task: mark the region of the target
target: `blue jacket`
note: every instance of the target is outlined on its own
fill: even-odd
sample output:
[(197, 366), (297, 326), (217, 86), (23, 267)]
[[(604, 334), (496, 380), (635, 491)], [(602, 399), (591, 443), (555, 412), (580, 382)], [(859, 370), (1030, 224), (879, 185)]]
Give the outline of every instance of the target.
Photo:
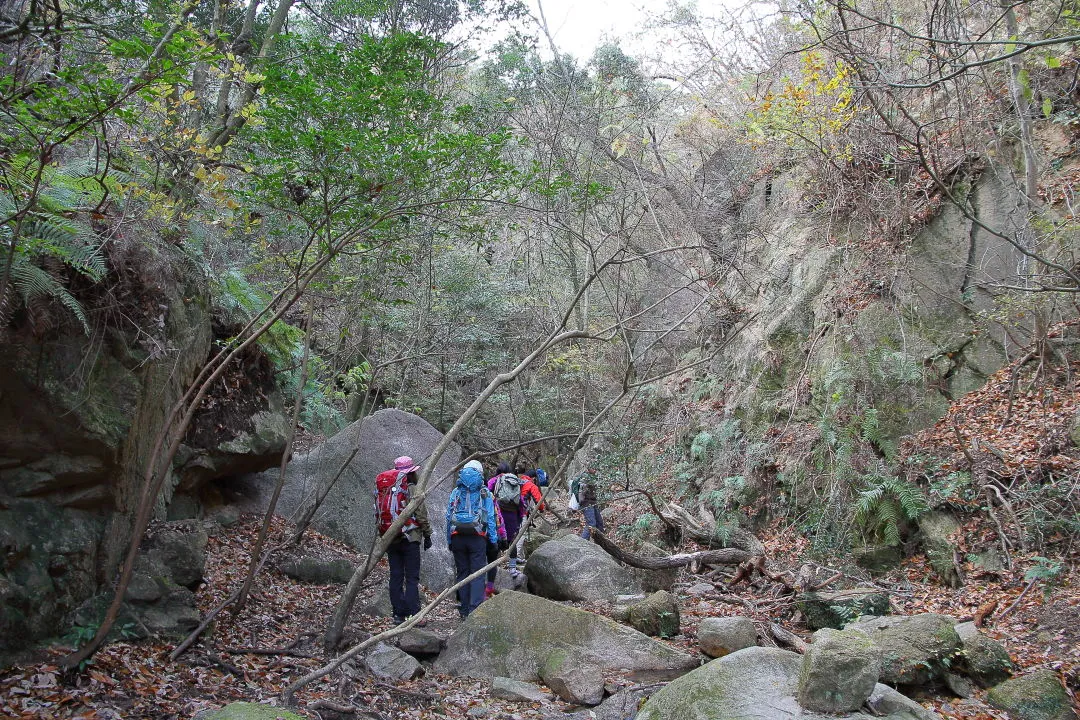
[(497, 529), (494, 503), (491, 494), (486, 491), (483, 475), (479, 472), (472, 468), (464, 468), (460, 471), (457, 483), (450, 495), (446, 513), (446, 537), (448, 543), (452, 533), (452, 526), (451, 522), (457, 497), (462, 496), (462, 503), (469, 503), (472, 507), (482, 506), (486, 516), (486, 537), (491, 544), (497, 544)]

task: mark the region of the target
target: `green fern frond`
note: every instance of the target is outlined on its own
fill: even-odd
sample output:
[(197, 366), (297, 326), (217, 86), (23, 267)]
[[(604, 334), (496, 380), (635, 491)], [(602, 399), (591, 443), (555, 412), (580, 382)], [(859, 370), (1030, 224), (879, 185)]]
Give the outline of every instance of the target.
[(861, 436), (864, 441), (878, 445), (881, 440), (881, 432), (879, 412), (876, 408), (871, 408), (866, 410), (862, 418), (860, 425)]
[(24, 304), (28, 304), (38, 297), (48, 297), (54, 299), (70, 311), (80, 322), (86, 335), (90, 335), (90, 328), (82, 306), (54, 277), (25, 258), (17, 255), (11, 267), (12, 285), (23, 298)]

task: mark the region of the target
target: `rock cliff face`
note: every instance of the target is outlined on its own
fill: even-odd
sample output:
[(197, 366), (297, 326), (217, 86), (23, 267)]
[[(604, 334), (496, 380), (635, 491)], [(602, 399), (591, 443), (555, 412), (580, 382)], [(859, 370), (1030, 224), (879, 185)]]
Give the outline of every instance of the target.
[[(1017, 248), (979, 227), (949, 203), (906, 245), (868, 242), (865, 228), (833, 229), (808, 215), (794, 174), (772, 183), (771, 205), (766, 208), (764, 194), (757, 195), (743, 212), (761, 232), (748, 234), (745, 254), (756, 259), (746, 273), (731, 279), (725, 290), (746, 315), (755, 318), (712, 365), (713, 373), (732, 380), (734, 393), (727, 406), (737, 408), (751, 427), (779, 420), (817, 420), (849, 385), (858, 384), (865, 403), (878, 410), (885, 435), (892, 439), (934, 423), (953, 398), (978, 387), (1007, 361), (1010, 340), (988, 317), (996, 309), (990, 287), (1004, 284), (1026, 260)], [(973, 181), (970, 199), (985, 225), (1014, 233), (1023, 217), (1019, 199), (993, 171), (986, 170)]]
[[(6, 653), (65, 628), (76, 607), (111, 583), (130, 538), (131, 517), (139, 496), (145, 464), (168, 411), (186, 389), (211, 352), (212, 330), (209, 293), (205, 276), (177, 251), (164, 250), (151, 263), (163, 273), (151, 283), (129, 267), (115, 270), (112, 282), (124, 292), (95, 299), (128, 320), (121, 324), (100, 321), (89, 338), (78, 329), (36, 335), (16, 326), (5, 328), (5, 351), (0, 354), (0, 662)], [(158, 501), (157, 514), (161, 518), (182, 477), (189, 492), (210, 479), (241, 469), (248, 471), (268, 466), (273, 445), (279, 458), (284, 434), (265, 429), (276, 427), (268, 394), (252, 410), (268, 417), (238, 419), (243, 428), (223, 427), (190, 443)]]
[(109, 325), (88, 338), (78, 331), (39, 338), (15, 332), (0, 360), (0, 593), (0, 650), (16, 648), (56, 630), (65, 616), (112, 577), (129, 536), (130, 515), (138, 496), (143, 466), (166, 413), (207, 357), (211, 339), (206, 284), (196, 272), (187, 272), (140, 290), (140, 333)]

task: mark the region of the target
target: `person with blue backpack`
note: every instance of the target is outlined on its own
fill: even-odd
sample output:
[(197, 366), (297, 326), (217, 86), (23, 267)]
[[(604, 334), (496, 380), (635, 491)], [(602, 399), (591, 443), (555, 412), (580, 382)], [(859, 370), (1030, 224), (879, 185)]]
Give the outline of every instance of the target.
[[(450, 495), (446, 513), (448, 545), (454, 557), (458, 582), (486, 566), (488, 545), (498, 545), (498, 536), (493, 499), (485, 484), (482, 464), (477, 460), (471, 460), (460, 470), (456, 485)], [(485, 599), (485, 578), (482, 574), (458, 590), (459, 614), (463, 620)]]

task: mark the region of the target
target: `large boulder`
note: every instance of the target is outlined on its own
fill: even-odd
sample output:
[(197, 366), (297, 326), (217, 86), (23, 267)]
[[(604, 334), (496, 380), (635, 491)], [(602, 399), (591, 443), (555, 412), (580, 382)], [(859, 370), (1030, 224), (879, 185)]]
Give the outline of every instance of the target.
[(808, 629), (815, 630), (825, 628), (841, 629), (848, 623), (863, 615), (881, 616), (889, 613), (889, 599), (887, 594), (874, 588), (854, 588), (832, 592), (805, 592), (800, 594), (796, 601), (797, 606), (804, 615)]
[(667, 676), (687, 671), (697, 665), (696, 659), (646, 635), (599, 615), (563, 605), (522, 592), (509, 591), (498, 594), (480, 605), (449, 640), (447, 646), (434, 665), (436, 672), (480, 678), (503, 676), (531, 682), (539, 682), (541, 669), (555, 658), (572, 657), (608, 673), (633, 673), (636, 677)]
[(983, 687), (987, 689), (1008, 679), (1014, 667), (1008, 652), (1002, 644), (980, 632), (973, 622), (956, 624), (955, 629), (961, 641), (963, 656), (963, 663), (969, 677)]
[[(377, 474), (391, 467), (396, 456), (409, 455), (421, 464), (442, 438), (441, 433), (420, 417), (395, 409), (384, 409), (351, 424), (308, 453), (295, 456), (288, 465), (288, 478), (276, 508), (278, 514), (288, 518), (308, 507), (316, 492), (325, 487), (358, 448), (313, 519), (312, 526), (317, 530), (366, 553), (376, 532), (373, 511), (374, 481)], [(422, 554), (421, 581), (432, 590), (442, 590), (452, 584), (454, 562), (447, 548), (444, 517), (450, 491), (456, 479), (455, 468), (460, 458), (460, 448), (454, 444), (441, 457), (433, 473), (426, 504), (433, 533), (433, 548)], [(242, 477), (232, 488), (246, 496), (248, 509), (264, 511), (267, 507), (278, 476), (276, 470)]]
[(945, 672), (958, 660), (961, 653), (961, 641), (955, 629), (955, 620), (946, 616), (930, 613), (911, 616), (896, 616), (881, 618), (863, 618), (846, 626), (845, 630), (858, 630), (867, 634), (881, 647), (882, 653), (881, 681), (894, 685), (901, 684), (921, 685), (944, 677)]
[(802, 708), (795, 698), (803, 659), (799, 654), (774, 648), (754, 647), (742, 650), (713, 661), (673, 681), (650, 698), (636, 716), (636, 720), (667, 720), (673, 718), (696, 718), (712, 720), (742, 720), (750, 716), (758, 720), (825, 720), (868, 720), (872, 718), (892, 720), (941, 720), (938, 716), (885, 685), (877, 684), (867, 702), (875, 714), (856, 712), (846, 714), (824, 715)]
[(987, 691), (987, 699), (992, 706), (1004, 710), (1017, 720), (1076, 720), (1077, 716), (1072, 707), (1069, 696), (1054, 672), (1044, 669), (1006, 681)]
[(872, 694), (877, 684), (882, 659), (881, 650), (866, 634), (856, 631), (839, 631), (823, 628), (815, 633), (803, 659), (798, 686), (798, 702), (809, 710), (826, 713), (847, 713), (859, 710)]
[(698, 627), (697, 634), (699, 646), (702, 652), (713, 658), (722, 657), (731, 653), (757, 644), (757, 630), (751, 618), (740, 616), (733, 617), (713, 617), (702, 620)]
[(597, 545), (574, 535), (569, 535), (544, 543), (527, 559), (526, 572), (530, 592), (552, 600), (597, 601), (611, 601), (616, 595), (640, 593), (641, 589), (634, 575)]

